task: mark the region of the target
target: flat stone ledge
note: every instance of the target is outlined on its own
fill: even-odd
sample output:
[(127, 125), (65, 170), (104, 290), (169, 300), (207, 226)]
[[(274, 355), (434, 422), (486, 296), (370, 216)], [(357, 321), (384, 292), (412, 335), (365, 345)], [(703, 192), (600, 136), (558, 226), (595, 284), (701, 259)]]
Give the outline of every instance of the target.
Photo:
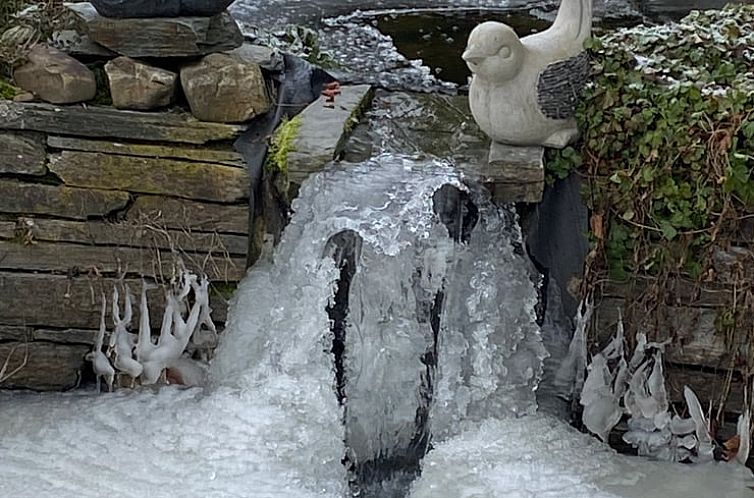
[(360, 109), (371, 101), (373, 94), (372, 87), (368, 85), (343, 86), (340, 93), (333, 103), (328, 103), (324, 95), (307, 107), (299, 116), (301, 124), (292, 144), (292, 150), (288, 155), (288, 171), (291, 182), (299, 184), (311, 174), (320, 170), (327, 164), (335, 159), (343, 147), (348, 134), (355, 124), (354, 120)]
[(210, 17), (138, 18), (115, 19), (101, 16), (90, 3), (76, 3), (67, 6), (84, 23), (87, 36), (95, 42), (118, 54), (134, 57), (192, 57), (233, 49), (242, 45), (243, 36), (235, 20), (226, 12)]
[(490, 147), (489, 157), (487, 163), (480, 166), (478, 170), (468, 172), (490, 186), (495, 201), (504, 203), (515, 202), (537, 203), (541, 201), (544, 189), (544, 148), (536, 146), (528, 147), (511, 146), (493, 142)]

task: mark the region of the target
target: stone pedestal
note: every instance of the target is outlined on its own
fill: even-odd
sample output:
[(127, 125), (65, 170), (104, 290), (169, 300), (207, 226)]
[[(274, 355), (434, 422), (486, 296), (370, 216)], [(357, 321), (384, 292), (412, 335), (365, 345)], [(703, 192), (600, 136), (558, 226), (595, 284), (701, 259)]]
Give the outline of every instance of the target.
[(480, 172), (485, 183), (489, 183), (495, 200), (499, 202), (520, 202), (537, 203), (541, 201), (544, 189), (544, 148), (537, 146), (526, 147), (505, 145), (496, 142), (492, 142), (487, 163)]

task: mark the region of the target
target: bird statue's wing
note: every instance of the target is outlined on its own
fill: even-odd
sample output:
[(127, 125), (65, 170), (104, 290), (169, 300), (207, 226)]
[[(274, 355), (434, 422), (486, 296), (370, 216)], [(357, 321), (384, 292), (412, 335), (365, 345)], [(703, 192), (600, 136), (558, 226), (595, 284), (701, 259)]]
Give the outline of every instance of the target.
[(573, 57), (552, 63), (539, 75), (537, 87), (537, 99), (540, 110), (545, 116), (551, 119), (567, 119), (574, 116), (579, 102), (581, 92), (589, 78), (591, 69), (588, 55), (585, 51)]

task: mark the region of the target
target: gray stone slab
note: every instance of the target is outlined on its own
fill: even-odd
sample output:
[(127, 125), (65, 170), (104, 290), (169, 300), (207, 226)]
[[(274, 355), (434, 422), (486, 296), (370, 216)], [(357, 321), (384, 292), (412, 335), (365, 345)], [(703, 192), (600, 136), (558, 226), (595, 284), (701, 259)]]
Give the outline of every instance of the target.
[(282, 53), (278, 50), (274, 48), (255, 44), (245, 43), (241, 46), (227, 53), (248, 62), (255, 63), (265, 70), (273, 72), (283, 71), (284, 67), (284, 62)]
[(544, 148), (536, 146), (528, 147), (509, 146), (493, 142), (490, 147), (489, 160), (478, 171), (482, 181), (493, 185), (493, 196), (497, 202), (524, 202), (535, 203), (541, 201), (544, 189)]
[(342, 149), (348, 134), (355, 124), (355, 116), (362, 107), (368, 104), (372, 97), (373, 93), (370, 85), (342, 86), (341, 94), (336, 97), (334, 103), (327, 103), (325, 97), (321, 97), (304, 110), (300, 115), (301, 123), (296, 136), (292, 144), (292, 150), (288, 155), (288, 165), (289, 179), (295, 183), (301, 183), (308, 175), (321, 169), (328, 163), (335, 159)]
[(76, 3), (68, 6), (83, 22), (87, 35), (95, 42), (119, 54), (134, 57), (184, 57), (204, 55), (233, 49), (243, 44), (243, 36), (235, 20), (226, 12), (210, 17), (177, 17), (173, 18), (115, 19), (101, 16), (90, 3)]
[(21, 133), (8, 132), (0, 134), (0, 173), (4, 173), (34, 175), (44, 175), (46, 172), (45, 164), (46, 158), (46, 154), (43, 135), (35, 133)]

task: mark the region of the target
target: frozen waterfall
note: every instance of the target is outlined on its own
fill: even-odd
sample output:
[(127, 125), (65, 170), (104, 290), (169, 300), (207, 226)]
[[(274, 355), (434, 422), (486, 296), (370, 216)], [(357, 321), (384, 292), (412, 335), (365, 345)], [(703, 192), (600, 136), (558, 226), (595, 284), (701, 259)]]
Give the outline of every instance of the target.
[[(538, 276), (527, 259), (514, 211), (494, 206), (481, 188), (466, 185), (449, 164), (394, 155), (382, 155), (361, 164), (339, 164), (308, 179), (294, 204), (295, 214), (273, 256), (253, 267), (234, 296), (229, 323), (211, 368), (212, 384), (205, 389), (168, 388), (96, 395), (90, 393), (50, 394), (3, 393), (0, 397), (0, 496), (23, 498), (121, 497), (125, 498), (326, 497), (363, 496), (433, 498), (673, 496), (689, 498), (688, 489), (714, 489), (716, 497), (743, 496), (747, 484), (741, 467), (717, 465), (689, 467), (656, 464), (619, 456), (587, 435), (577, 433), (559, 420), (536, 414), (536, 391), (546, 353), (535, 318)], [(679, 492), (661, 488), (677, 480)]]

